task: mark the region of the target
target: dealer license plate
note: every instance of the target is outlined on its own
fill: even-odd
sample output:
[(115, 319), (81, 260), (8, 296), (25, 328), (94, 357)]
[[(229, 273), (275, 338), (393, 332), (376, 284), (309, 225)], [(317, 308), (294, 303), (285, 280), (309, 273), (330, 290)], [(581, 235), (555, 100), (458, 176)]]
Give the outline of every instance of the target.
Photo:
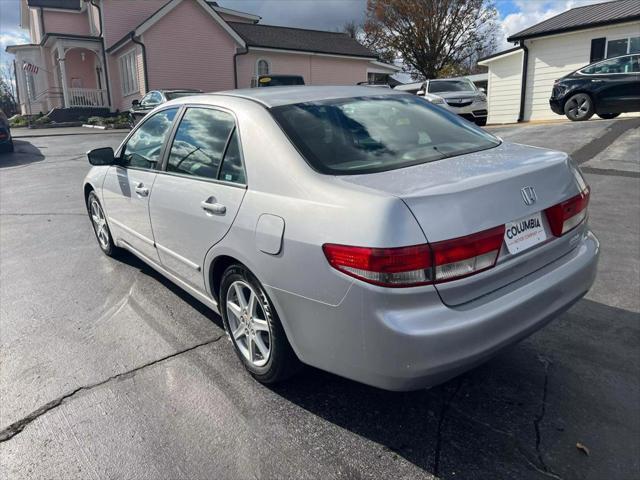
[(534, 214), (512, 222), (508, 222), (505, 226), (505, 232), (504, 239), (509, 253), (514, 254), (524, 251), (536, 245), (545, 241), (547, 237), (543, 224), (540, 212)]

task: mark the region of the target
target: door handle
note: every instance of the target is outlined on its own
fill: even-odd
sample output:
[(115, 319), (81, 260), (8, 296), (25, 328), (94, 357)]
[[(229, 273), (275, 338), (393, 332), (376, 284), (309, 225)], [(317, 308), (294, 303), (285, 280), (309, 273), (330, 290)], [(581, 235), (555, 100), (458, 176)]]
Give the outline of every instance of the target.
[(210, 198), (201, 202), (201, 208), (207, 212), (212, 214), (223, 215), (226, 213), (226, 206), (220, 203), (215, 203), (215, 198)]
[(135, 190), (137, 194), (144, 197), (148, 196), (149, 192), (149, 189), (145, 187), (143, 183), (141, 182), (136, 185)]

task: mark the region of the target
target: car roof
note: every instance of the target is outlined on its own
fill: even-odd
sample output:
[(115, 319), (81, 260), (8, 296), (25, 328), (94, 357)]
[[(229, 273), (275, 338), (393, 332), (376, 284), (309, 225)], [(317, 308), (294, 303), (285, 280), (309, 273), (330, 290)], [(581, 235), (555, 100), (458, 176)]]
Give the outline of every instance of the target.
[[(365, 86), (276, 86), (272, 87), (242, 89), (217, 92), (209, 95), (222, 95), (243, 98), (259, 102), (268, 108), (292, 104), (334, 99), (369, 96), (392, 95), (410, 95), (405, 92), (388, 89), (375, 89)], [(185, 102), (190, 101), (186, 97)]]

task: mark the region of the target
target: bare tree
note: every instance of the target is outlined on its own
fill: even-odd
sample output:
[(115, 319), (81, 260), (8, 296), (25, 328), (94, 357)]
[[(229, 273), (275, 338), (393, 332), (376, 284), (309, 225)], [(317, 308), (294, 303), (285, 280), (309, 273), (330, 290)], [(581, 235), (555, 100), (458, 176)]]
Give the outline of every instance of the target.
[(12, 116), (17, 111), (16, 92), (14, 66), (13, 62), (7, 60), (0, 65), (0, 107), (8, 116)]
[(351, 20), (344, 23), (341, 30), (342, 32), (347, 34), (350, 38), (356, 39), (361, 34), (362, 30), (362, 26), (355, 21)]
[(400, 56), (409, 72), (425, 78), (434, 78), (441, 74), (461, 74), (473, 69), (479, 55), (496, 48), (497, 12), (491, 0), (367, 0), (367, 16), (364, 28), (365, 44), (385, 58)]

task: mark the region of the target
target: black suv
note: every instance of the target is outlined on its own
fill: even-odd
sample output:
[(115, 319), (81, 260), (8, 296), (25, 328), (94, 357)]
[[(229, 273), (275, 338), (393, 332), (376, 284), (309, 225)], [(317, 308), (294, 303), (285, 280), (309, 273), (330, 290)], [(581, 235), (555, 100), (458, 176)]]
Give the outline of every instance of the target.
[(554, 83), (551, 97), (549, 101), (552, 111), (558, 114), (567, 116), (570, 120), (577, 121), (588, 120), (595, 113), (603, 119), (609, 119), (617, 117), (620, 113), (640, 111), (640, 54), (618, 56), (593, 63), (567, 75)]

